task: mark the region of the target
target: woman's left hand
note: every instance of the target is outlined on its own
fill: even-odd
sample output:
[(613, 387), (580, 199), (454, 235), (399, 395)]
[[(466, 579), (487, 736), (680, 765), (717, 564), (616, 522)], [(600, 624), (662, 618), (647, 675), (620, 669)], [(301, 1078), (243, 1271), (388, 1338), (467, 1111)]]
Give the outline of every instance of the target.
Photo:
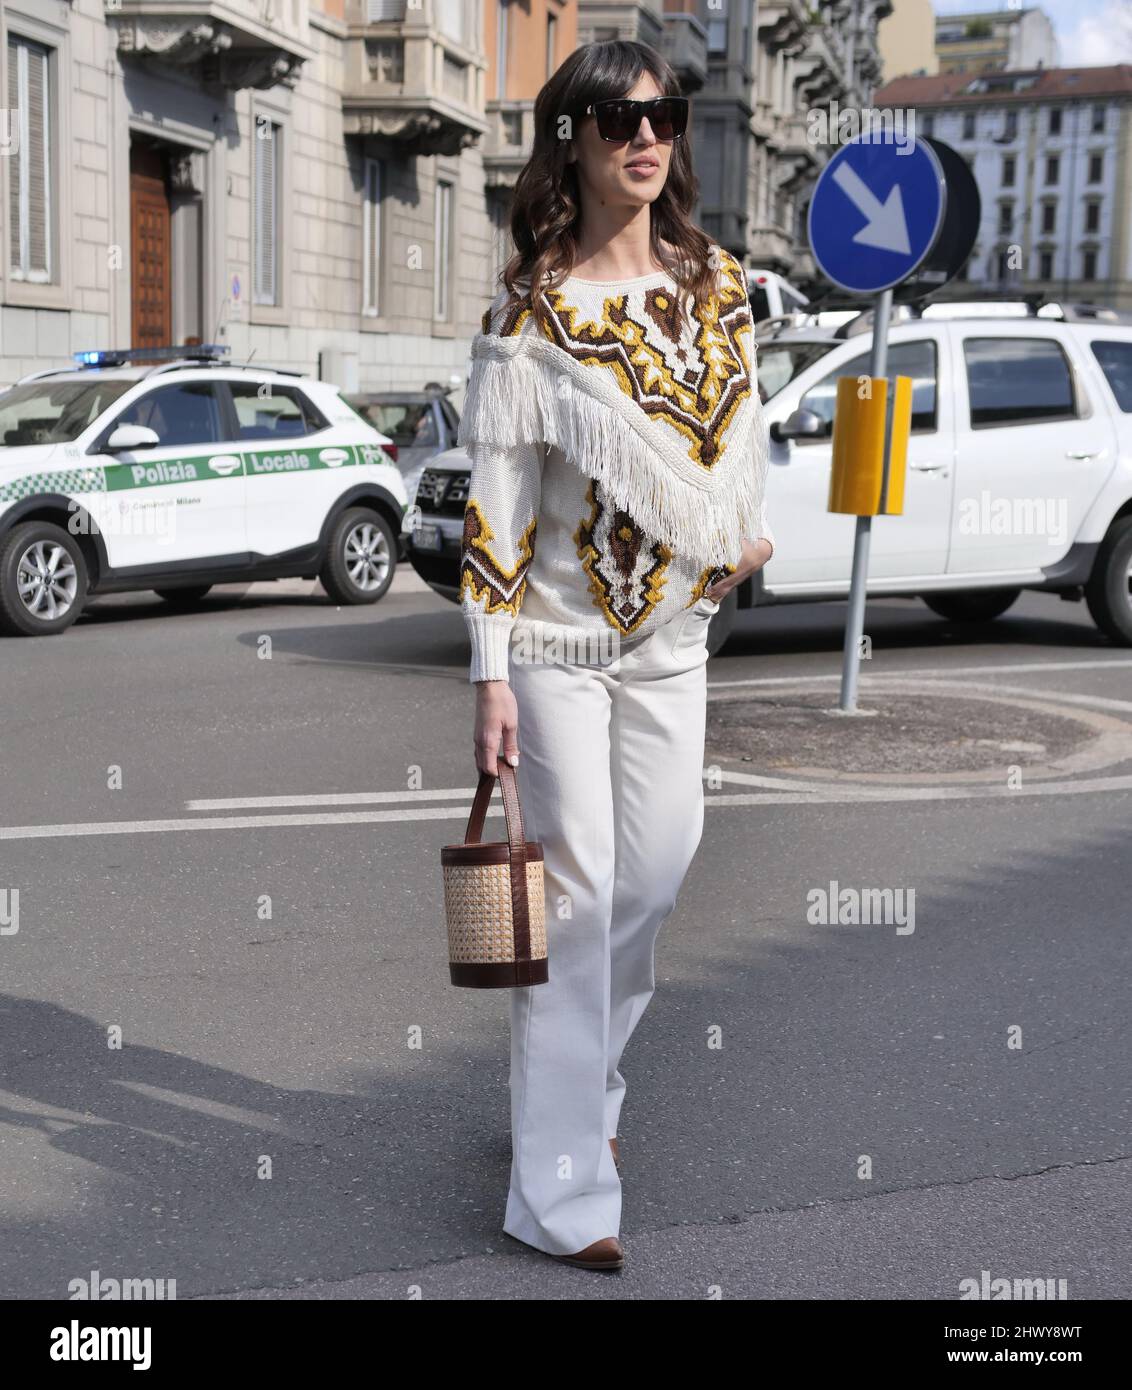
[(773, 550), (772, 544), (763, 537), (753, 541), (745, 539), (742, 544), (742, 550), (739, 564), (734, 572), (717, 581), (703, 592), (706, 596), (720, 602), (729, 591), (765, 565), (771, 557)]

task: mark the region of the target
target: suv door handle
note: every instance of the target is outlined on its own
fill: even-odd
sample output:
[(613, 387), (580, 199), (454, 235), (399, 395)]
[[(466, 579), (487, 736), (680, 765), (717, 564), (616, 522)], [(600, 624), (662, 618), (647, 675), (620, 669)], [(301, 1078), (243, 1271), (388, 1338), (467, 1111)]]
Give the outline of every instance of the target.
[(1086, 461), (1097, 458), (1104, 450), (1088, 451), (1080, 451), (1072, 450), (1066, 452), (1066, 457), (1071, 460)]
[(946, 465), (942, 463), (934, 463), (926, 461), (917, 461), (909, 463), (908, 467), (912, 470), (922, 472), (938, 472), (945, 469)]

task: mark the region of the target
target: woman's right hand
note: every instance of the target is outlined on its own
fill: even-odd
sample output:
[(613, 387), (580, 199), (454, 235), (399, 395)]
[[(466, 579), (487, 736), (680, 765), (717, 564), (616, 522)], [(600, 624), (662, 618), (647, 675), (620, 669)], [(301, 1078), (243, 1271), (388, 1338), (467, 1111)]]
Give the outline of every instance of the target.
[(475, 755), (477, 768), (494, 776), (498, 775), (497, 759), (501, 756), (512, 766), (517, 765), (519, 753), (518, 742), (518, 715), (516, 699), (508, 681), (504, 680), (476, 681)]

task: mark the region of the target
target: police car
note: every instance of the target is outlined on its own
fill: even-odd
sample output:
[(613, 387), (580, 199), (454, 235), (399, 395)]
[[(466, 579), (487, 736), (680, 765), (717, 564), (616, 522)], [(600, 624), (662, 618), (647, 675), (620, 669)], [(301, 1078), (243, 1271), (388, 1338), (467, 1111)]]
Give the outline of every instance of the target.
[(228, 348), (208, 346), (80, 353), (75, 368), (35, 373), (0, 394), (0, 629), (10, 634), (43, 635), (61, 632), (77, 619), (89, 595), (151, 589), (175, 607), (196, 603), (213, 584), (290, 577), (319, 578), (333, 601), (346, 605), (373, 603), (388, 589), (400, 551), (400, 532), (408, 501), (400, 472), (383, 447), (390, 442), (345, 403), (335, 386), (279, 369), (234, 366), (225, 360)]

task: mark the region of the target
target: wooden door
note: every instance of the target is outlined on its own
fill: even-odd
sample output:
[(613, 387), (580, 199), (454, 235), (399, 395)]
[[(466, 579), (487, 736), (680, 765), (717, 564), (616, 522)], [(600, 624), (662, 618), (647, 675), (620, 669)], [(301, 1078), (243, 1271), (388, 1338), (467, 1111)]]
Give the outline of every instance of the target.
[(172, 330), (171, 259), (171, 216), (162, 158), (156, 150), (132, 148), (130, 158), (131, 224), (131, 261), (132, 347), (140, 348), (170, 345)]

